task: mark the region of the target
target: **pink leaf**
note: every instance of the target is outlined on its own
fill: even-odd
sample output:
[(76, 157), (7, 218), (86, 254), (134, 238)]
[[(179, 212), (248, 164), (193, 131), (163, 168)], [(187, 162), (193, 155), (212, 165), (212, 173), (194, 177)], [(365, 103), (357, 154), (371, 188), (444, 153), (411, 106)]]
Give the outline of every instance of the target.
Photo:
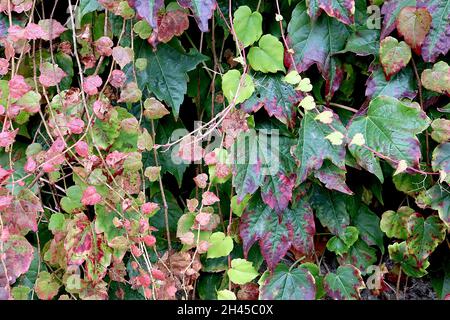
[(90, 186), (86, 188), (86, 189), (83, 193), (81, 201), (83, 205), (87, 206), (90, 205), (94, 205), (102, 201), (102, 199), (101, 195), (97, 193), (96, 189), (94, 186)]
[(105, 36), (101, 37), (96, 41), (94, 42), (94, 46), (97, 52), (101, 55), (106, 56), (110, 56), (112, 53), (112, 47), (114, 44), (112, 40), (108, 37)]
[(44, 87), (48, 87), (55, 86), (60, 83), (63, 78), (67, 75), (62, 69), (57, 66), (59, 65), (48, 63), (43, 63), (40, 67), (40, 72), (39, 81)]
[(194, 181), (197, 186), (197, 187), (201, 188), (205, 188), (207, 184), (208, 176), (207, 174), (203, 173), (202, 173), (193, 178)]
[(77, 153), (79, 155), (84, 158), (88, 157), (89, 155), (89, 147), (87, 143), (83, 141), (79, 141), (75, 146), (75, 150)]
[[(202, 226), (206, 226), (210, 222), (211, 214), (206, 212), (201, 212), (196, 215), (195, 219), (201, 227)], [(215, 195), (214, 196), (215, 198)]]
[(102, 79), (97, 75), (91, 75), (93, 76), (89, 76), (84, 79), (83, 88), (84, 91), (89, 95), (94, 95), (98, 93), (98, 86), (99, 88), (102, 84)]
[(112, 71), (110, 82), (111, 85), (116, 88), (120, 88), (124, 85), (126, 80), (126, 76), (124, 72), (118, 69)]
[(142, 213), (146, 215), (150, 215), (154, 213), (158, 210), (159, 210), (159, 206), (157, 203), (151, 202), (147, 202), (142, 205), (141, 208)]
[(75, 134), (80, 134), (83, 132), (84, 126), (84, 121), (78, 118), (74, 118), (67, 124), (70, 131)]
[(2, 131), (0, 134), (0, 147), (5, 147), (5, 148), (11, 145), (14, 141), (19, 129), (16, 129), (12, 131)]
[(15, 75), (9, 82), (9, 93), (12, 99), (18, 99), (22, 97), (23, 95), (31, 90), (31, 87), (25, 82), (25, 78), (21, 75)]
[(124, 47), (118, 46), (113, 48), (112, 52), (112, 56), (113, 56), (115, 62), (122, 68), (133, 60), (134, 54), (133, 50), (128, 47)]
[(202, 204), (206, 206), (208, 206), (220, 201), (220, 200), (213, 192), (207, 191), (203, 193), (202, 198)]
[(42, 28), (43, 32), (41, 38), (48, 41), (53, 40), (59, 37), (61, 33), (62, 33), (67, 29), (60, 24), (57, 20), (51, 19), (42, 19), (44, 20), (40, 20), (38, 24)]

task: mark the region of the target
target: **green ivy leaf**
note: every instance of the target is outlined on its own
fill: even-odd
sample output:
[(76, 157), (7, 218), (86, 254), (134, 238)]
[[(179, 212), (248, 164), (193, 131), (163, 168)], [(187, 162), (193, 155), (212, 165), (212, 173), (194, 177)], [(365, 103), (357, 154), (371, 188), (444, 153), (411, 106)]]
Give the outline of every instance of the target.
[(324, 286), (326, 291), (329, 296), (335, 300), (356, 300), (361, 298), (360, 291), (366, 287), (362, 278), (360, 270), (351, 265), (345, 265), (337, 268), (336, 273), (329, 273), (325, 276), (324, 281)]
[(434, 64), (432, 69), (427, 69), (422, 72), (421, 79), (422, 84), (426, 89), (437, 92), (443, 94), (450, 95), (450, 67), (445, 61), (441, 61), (435, 64)]
[(354, 23), (355, 5), (355, 0), (309, 0), (308, 5), (308, 12), (312, 18), (317, 18), (320, 14), (320, 9), (322, 9), (331, 17), (333, 17), (345, 24), (349, 25)]
[(361, 271), (362, 274), (365, 274), (368, 267), (376, 263), (377, 259), (376, 249), (369, 246), (362, 240), (358, 240), (349, 248), (348, 252), (347, 252), (337, 257), (338, 260), (341, 265), (352, 265)]
[(420, 260), (412, 254), (409, 254), (407, 250), (406, 241), (402, 241), (404, 242), (391, 244), (388, 247), (389, 256), (394, 262), (399, 263), (406, 275), (413, 277), (419, 278), (424, 276), (428, 273), (426, 270), (430, 264), (428, 260)]
[(50, 220), (48, 225), (48, 229), (52, 231), (54, 233), (58, 231), (64, 231), (65, 222), (65, 218), (64, 214), (60, 213), (55, 213), (50, 216)]
[(335, 19), (323, 14), (318, 17), (316, 21), (312, 21), (307, 12), (305, 2), (300, 2), (295, 8), (292, 13), (292, 17), (287, 29), (288, 33), (288, 42), (293, 46), (295, 63), (299, 72), (303, 72), (310, 68), (313, 64), (317, 65), (319, 70), (326, 81), (325, 92), (327, 99), (331, 99), (334, 92), (338, 89), (343, 78), (343, 70), (335, 54), (344, 49), (347, 39), (350, 34), (346, 26)]
[(398, 40), (390, 36), (381, 41), (380, 46), (380, 60), (387, 80), (389, 80), (393, 75), (397, 73), (406, 66), (409, 62), (411, 58), (411, 50), (409, 46), (403, 41), (399, 42)]
[(49, 300), (53, 299), (54, 296), (56, 296), (59, 290), (60, 286), (58, 282), (54, 279), (53, 275), (47, 272), (48, 271), (43, 271), (41, 272), (40, 272), (38, 277), (36, 281), (35, 290), (36, 293), (39, 298), (43, 300)]
[[(187, 91), (187, 83), (188, 79), (187, 72), (195, 69), (198, 64), (208, 59), (193, 48), (189, 53), (181, 52), (168, 44), (159, 44), (157, 50), (153, 50), (146, 41), (139, 41), (135, 46), (135, 54), (136, 58), (145, 58), (147, 61), (147, 66), (144, 70), (136, 72), (139, 88), (146, 88), (160, 100), (164, 100), (173, 110), (174, 116), (178, 117), (180, 107)], [(126, 66), (124, 70), (131, 76), (132, 72), (131, 66)]]
[(251, 97), (240, 106), (241, 109), (249, 113), (252, 112), (257, 112), (263, 105), (269, 116), (273, 116), (290, 127), (294, 127), (295, 121), (296, 109), (295, 105), (299, 103), (303, 98), (303, 94), (300, 92), (295, 90), (294, 86), (284, 81), (282, 75), (263, 75), (257, 74), (254, 76), (255, 90)]
[(231, 237), (229, 236), (225, 236), (225, 234), (221, 232), (215, 232), (210, 236), (209, 241), (210, 245), (207, 252), (207, 258), (216, 258), (220, 257), (227, 256), (230, 254), (233, 249), (233, 241)]
[[(334, 132), (330, 126), (314, 119), (317, 114), (313, 111), (306, 111), (302, 120), (299, 135), (298, 143), (293, 154), (300, 164), (297, 173), (297, 185), (306, 180), (313, 170), (317, 170), (321, 168), (325, 159), (329, 160), (340, 169), (345, 171), (345, 147), (342, 145), (333, 145), (326, 137)], [(335, 113), (333, 113), (333, 119), (332, 126), (341, 133), (345, 134), (346, 130)], [(319, 109), (319, 111), (332, 111), (324, 107)]]
[(450, 184), (450, 143), (446, 142), (437, 146), (433, 152), (432, 159), (432, 166), (434, 171), (440, 171), (441, 181), (443, 180)]
[(338, 236), (334, 236), (330, 238), (326, 245), (327, 249), (335, 253), (340, 256), (345, 253), (349, 251), (350, 247), (357, 241), (359, 234), (359, 230), (355, 227), (349, 226)]
[(233, 259), (231, 262), (231, 268), (227, 272), (229, 278), (233, 283), (237, 284), (242, 285), (251, 281), (260, 274), (256, 271), (251, 262), (244, 259)]
[[(247, 74), (245, 75), (243, 80), (240, 85), (242, 74), (237, 70), (231, 70), (223, 75), (222, 80), (222, 89), (226, 98), (228, 99), (228, 103), (231, 104), (235, 99), (235, 104), (241, 103), (250, 98), (253, 93), (255, 89), (253, 81), (251, 77)], [(237, 92), (238, 96), (235, 98)]]
[[(425, 130), (430, 125), (430, 120), (423, 111), (410, 106), (394, 98), (385, 96), (381, 96), (372, 100), (365, 115), (357, 115), (352, 121), (348, 129), (348, 135), (351, 137), (358, 133), (362, 133), (366, 142), (366, 146), (397, 162), (403, 160), (407, 162), (408, 166), (418, 167), (421, 155), (419, 142), (416, 135)], [(349, 149), (351, 153), (362, 167), (374, 174), (383, 182), (383, 176), (378, 158), (369, 150), (362, 146), (350, 145)], [(397, 164), (392, 164), (395, 168)]]
[(408, 207), (404, 206), (399, 208), (396, 212), (391, 210), (384, 212), (380, 223), (380, 227), (383, 232), (390, 238), (395, 238), (399, 239), (406, 240), (407, 236), (407, 223), (409, 218), (414, 212), (414, 210)]
[(278, 71), (285, 71), (283, 62), (284, 56), (284, 48), (282, 43), (275, 37), (271, 35), (265, 35), (260, 38), (257, 48), (256, 46), (250, 48), (247, 58), (250, 64), (253, 69), (265, 73), (275, 73)]
[(69, 187), (66, 191), (66, 196), (61, 199), (60, 203), (61, 207), (65, 212), (69, 213), (73, 213), (75, 210), (83, 208), (83, 204), (81, 202), (82, 195), (82, 191), (80, 187), (76, 185)]
[(351, 218), (352, 224), (359, 230), (360, 239), (364, 241), (368, 246), (377, 245), (382, 252), (384, 252), (383, 232), (380, 228), (380, 218), (365, 205), (361, 204), (356, 213), (352, 214)]
[(346, 205), (348, 199), (345, 195), (327, 190), (314, 184), (313, 188), (311, 190), (311, 205), (315, 211), (317, 217), (323, 226), (327, 227), (334, 235), (343, 235), (347, 226), (350, 224), (350, 217)]
[(246, 47), (250, 46), (258, 40), (262, 35), (262, 16), (258, 11), (252, 12), (248, 6), (240, 6), (234, 13), (234, 18), (233, 20), (235, 32), (240, 42)]
[(401, 98), (405, 98), (414, 99), (416, 95), (416, 82), (415, 82), (412, 68), (408, 67), (404, 68), (398, 73), (394, 75), (388, 80), (387, 80), (381, 67), (377, 65), (371, 65), (368, 70), (373, 70), (366, 83), (366, 96), (373, 99), (379, 96), (389, 96), (400, 99)]
[(306, 268), (295, 268), (291, 270), (285, 265), (281, 263), (275, 270), (265, 281), (260, 290), (260, 300), (314, 300), (316, 296), (316, 289), (314, 277), (312, 275)]
[(231, 291), (227, 289), (222, 289), (224, 290), (217, 291), (217, 299), (220, 300), (237, 300), (236, 295)]
[(430, 216), (426, 219), (417, 213), (410, 216), (407, 223), (408, 238), (406, 240), (406, 244), (409, 253), (413, 254), (421, 260), (425, 260), (445, 238), (447, 233), (447, 229), (444, 223), (436, 216)]

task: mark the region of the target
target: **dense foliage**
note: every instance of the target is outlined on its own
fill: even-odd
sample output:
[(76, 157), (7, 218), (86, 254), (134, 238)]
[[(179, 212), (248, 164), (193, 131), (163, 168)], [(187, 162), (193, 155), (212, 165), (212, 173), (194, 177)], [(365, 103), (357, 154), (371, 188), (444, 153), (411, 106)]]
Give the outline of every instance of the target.
[(0, 299), (406, 299), (412, 283), (434, 287), (433, 299), (450, 298), (450, 267), (448, 233), (450, 225), (450, 72), (448, 52), (450, 48), (450, 0), (127, 0), (0, 0), (0, 229)]

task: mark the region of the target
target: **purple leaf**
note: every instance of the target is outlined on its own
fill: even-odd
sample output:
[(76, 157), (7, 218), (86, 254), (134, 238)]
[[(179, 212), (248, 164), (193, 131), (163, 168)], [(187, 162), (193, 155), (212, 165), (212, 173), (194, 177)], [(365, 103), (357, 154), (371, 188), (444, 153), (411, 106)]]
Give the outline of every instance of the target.
[(182, 7), (191, 9), (194, 14), (196, 20), (199, 28), (203, 32), (209, 32), (208, 22), (216, 8), (217, 4), (215, 0), (178, 0), (178, 2)]
[(135, 2), (134, 6), (138, 15), (145, 19), (154, 30), (158, 30), (158, 14), (159, 10), (163, 7), (164, 3), (164, 0), (135, 0)]

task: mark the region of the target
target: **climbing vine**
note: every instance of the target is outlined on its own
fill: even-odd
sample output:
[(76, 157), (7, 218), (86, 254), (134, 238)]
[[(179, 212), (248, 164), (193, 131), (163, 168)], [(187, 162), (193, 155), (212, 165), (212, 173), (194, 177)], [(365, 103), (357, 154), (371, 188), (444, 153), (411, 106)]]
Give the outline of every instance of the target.
[(129, 300), (220, 299), (409, 299), (413, 285), (431, 287), (433, 299), (450, 299), (450, 260), (447, 234), (450, 226), (450, 72), (448, 52), (450, 48), (450, 0), (407, 1), (395, 0), (52, 0), (0, 0), (0, 299), (32, 300), (113, 299)]

